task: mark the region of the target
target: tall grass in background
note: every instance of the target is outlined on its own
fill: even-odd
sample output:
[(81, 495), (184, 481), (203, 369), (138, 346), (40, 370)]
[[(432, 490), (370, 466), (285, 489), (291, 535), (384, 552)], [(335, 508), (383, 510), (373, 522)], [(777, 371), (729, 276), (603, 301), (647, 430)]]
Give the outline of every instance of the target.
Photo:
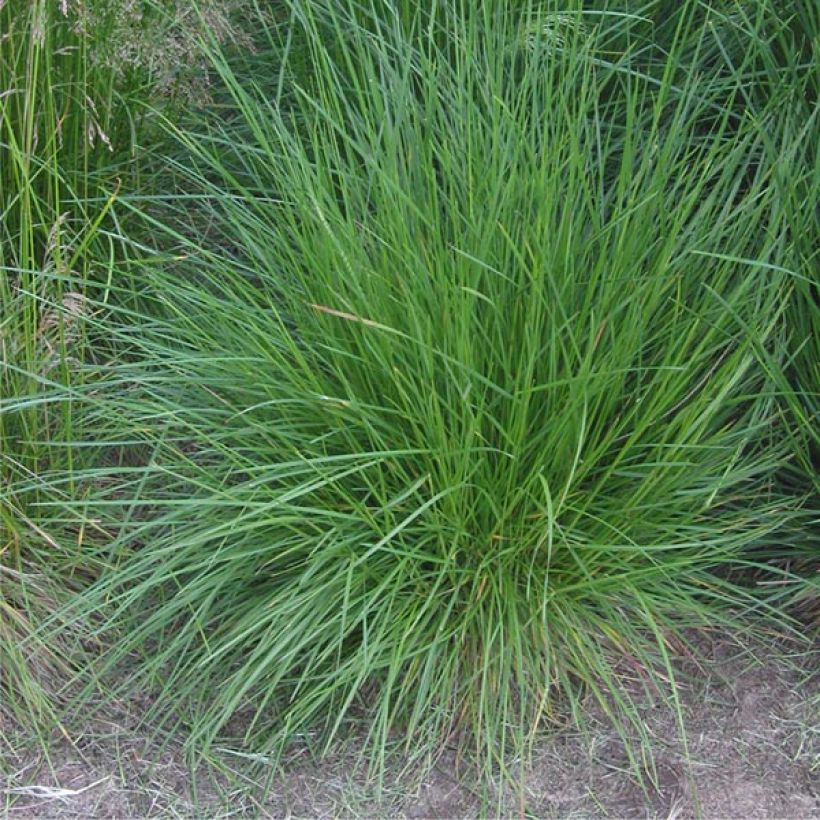
[[(795, 453), (795, 461), (800, 483), (811, 489), (814, 524), (820, 523), (820, 371), (820, 295), (818, 283), (820, 252), (816, 239), (820, 233), (820, 215), (816, 206), (820, 198), (820, 156), (816, 136), (820, 127), (820, 72), (816, 69), (820, 58), (820, 7), (810, 3), (798, 3), (792, 31), (776, 43), (779, 60), (786, 62), (791, 81), (782, 85), (784, 93), (777, 110), (779, 121), (771, 131), (780, 138), (772, 141), (771, 150), (776, 157), (775, 168), (790, 223), (794, 260), (790, 265), (801, 274), (796, 284), (796, 295), (789, 318), (793, 331), (787, 375), (794, 390), (793, 406), (799, 438)], [(820, 551), (815, 525), (814, 556)], [(803, 70), (799, 64), (812, 66), (814, 70)]]
[(820, 412), (820, 304), (818, 289), (820, 215), (816, 206), (820, 197), (820, 162), (816, 136), (820, 127), (820, 74), (817, 69), (820, 52), (820, 6), (804, 0), (790, 0), (770, 16), (770, 24), (763, 29), (760, 47), (754, 51), (755, 78), (744, 89), (744, 98), (766, 99), (752, 114), (766, 140), (766, 156), (789, 233), (782, 264), (795, 273), (794, 288), (786, 319), (790, 334), (780, 359), (765, 361), (778, 386), (783, 424), (793, 455), (781, 475), (785, 489), (802, 501), (802, 514), (795, 527), (783, 531), (771, 546), (771, 554), (788, 568), (797, 571), (798, 578), (773, 584), (781, 603), (796, 603), (815, 632), (820, 626)]
[[(88, 40), (75, 32), (65, 10), (56, 2), (10, 0), (0, 4), (0, 671), (0, 721), (12, 716), (30, 726), (41, 726), (53, 716), (52, 688), (67, 677), (66, 645), (30, 637), (41, 620), (56, 608), (72, 585), (84, 528), (75, 526), (67, 537), (65, 519), (41, 511), (38, 504), (56, 493), (43, 479), (57, 469), (71, 474), (76, 465), (74, 451), (68, 444), (82, 438), (70, 399), (50, 405), (43, 392), (57, 386), (70, 389), (83, 382), (78, 366), (87, 355), (82, 325), (88, 305), (84, 286), (90, 276), (104, 280), (110, 275), (110, 249), (100, 242), (99, 230), (116, 193), (115, 173), (104, 173), (124, 133), (127, 156), (129, 124), (118, 105), (112, 70), (93, 67)], [(74, 488), (69, 479), (55, 497), (69, 498)]]
[[(59, 508), (61, 500), (76, 499), (73, 470), (90, 462), (90, 454), (70, 446), (83, 438), (72, 401), (73, 392), (83, 386), (83, 362), (104, 360), (113, 353), (109, 340), (99, 337), (91, 344), (84, 331), (91, 298), (103, 311), (114, 286), (121, 293), (126, 271), (120, 264), (123, 227), (115, 206), (119, 194), (149, 193), (136, 161), (138, 139), (150, 141), (139, 149), (143, 159), (152, 152), (149, 105), (168, 111), (207, 98), (207, 79), (197, 47), (204, 24), (218, 41), (240, 38), (240, 30), (230, 27), (241, 2), (203, 3), (201, 18), (189, 4), (167, 0), (138, 4), (101, 0), (78, 3), (53, 0), (0, 0), (0, 721), (13, 716), (26, 725), (42, 725), (52, 716), (52, 683), (67, 678), (67, 646), (52, 637), (35, 637), (37, 625), (94, 569), (80, 553), (94, 526), (78, 512)], [(58, 470), (64, 477), (59, 486), (48, 479)]]
[[(85, 473), (86, 505), (117, 534), (98, 554), (112, 569), (74, 604), (78, 613), (102, 617), (109, 672), (133, 658), (123, 689), (151, 687), (156, 704), (148, 719), (183, 721), (195, 752), (226, 734), (235, 715), (245, 715), (243, 742), (261, 752), (317, 729), (328, 740), (365, 713), (372, 761), (381, 766), (395, 732), (418, 757), (457, 742), (494, 767), (568, 712), (581, 722), (589, 696), (638, 749), (645, 738), (635, 702), (646, 694), (677, 709), (675, 666), (690, 627), (739, 627), (764, 598), (726, 570), (747, 568), (794, 515), (777, 482), (790, 451), (778, 419), (790, 300), (799, 277), (795, 208), (784, 207), (781, 180), (803, 167), (781, 151), (777, 167), (765, 126), (776, 113), (766, 91), (750, 96), (771, 15), (704, 20), (699, 3), (682, 3), (656, 43), (646, 17), (602, 4), (593, 13), (577, 4), (418, 4), (401, 16), (380, 3), (287, 2), (287, 22), (269, 28), (256, 77), (213, 53), (229, 108), (187, 130), (172, 126), (182, 150), (175, 169), (198, 204), (187, 221), (169, 192), (173, 220), (144, 215), (164, 254), (139, 267), (144, 313), (116, 312), (103, 328), (131, 352), (129, 360), (93, 373), (96, 389), (80, 403), (91, 442), (133, 443), (128, 466)], [(727, 51), (720, 26), (730, 26), (740, 47)]]

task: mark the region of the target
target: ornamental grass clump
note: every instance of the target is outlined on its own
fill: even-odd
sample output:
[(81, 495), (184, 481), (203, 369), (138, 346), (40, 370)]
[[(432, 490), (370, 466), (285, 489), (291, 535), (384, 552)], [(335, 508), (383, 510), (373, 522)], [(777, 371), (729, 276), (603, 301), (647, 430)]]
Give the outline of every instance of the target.
[(727, 63), (717, 84), (685, 62), (702, 47), (714, 57), (713, 29), (689, 21), (695, 4), (684, 4), (669, 47), (633, 64), (631, 28), (643, 19), (564, 3), (561, 15), (533, 24), (537, 9), (517, 3), (440, 3), (401, 18), (376, 5), (311, 1), (289, 3), (290, 20), (269, 32), (267, 75), (241, 76), (216, 51), (213, 60), (230, 99), (230, 112), (176, 133), (185, 158), (177, 164), (195, 208), (187, 226), (174, 198), (176, 230), (153, 225), (165, 253), (139, 269), (145, 313), (116, 313), (109, 327), (129, 349), (129, 361), (105, 371), (84, 405), (86, 429), (132, 453), (126, 462), (87, 476), (93, 515), (116, 525), (105, 577), (76, 603), (80, 612), (97, 612), (117, 638), (107, 658), (112, 666), (136, 656), (123, 687), (152, 687), (153, 717), (185, 721), (193, 751), (237, 729), (256, 752), (318, 729), (328, 739), (365, 715), (368, 747), (378, 764), (395, 736), (417, 755), (457, 742), (491, 766), (521, 750), (540, 728), (597, 703), (625, 735), (641, 743), (640, 692), (676, 707), (676, 665), (690, 628), (735, 625), (759, 600), (732, 572), (789, 517), (788, 505), (772, 488), (788, 449), (776, 433), (776, 392), (760, 352), (779, 360), (792, 278), (782, 261), (791, 240), (765, 158), (766, 138), (751, 117), (724, 103), (731, 82), (742, 88), (745, 63)]

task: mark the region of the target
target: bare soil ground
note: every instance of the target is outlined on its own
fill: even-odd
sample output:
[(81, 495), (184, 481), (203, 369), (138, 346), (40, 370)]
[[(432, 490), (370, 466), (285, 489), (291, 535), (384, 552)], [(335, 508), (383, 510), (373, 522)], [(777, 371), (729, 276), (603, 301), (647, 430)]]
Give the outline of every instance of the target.
[(657, 782), (644, 790), (629, 772), (626, 751), (616, 732), (593, 714), (587, 733), (563, 731), (540, 740), (520, 789), (480, 793), (468, 767), (445, 755), (420, 781), (409, 775), (387, 775), (380, 794), (357, 765), (356, 741), (352, 740), (325, 759), (315, 759), (307, 746), (294, 750), (276, 767), (227, 748), (192, 771), (174, 739), (163, 750), (127, 713), (113, 719), (96, 718), (79, 737), (54, 741), (47, 750), (30, 746), (0, 747), (0, 809), (7, 818), (342, 817), (458, 818), (496, 816), (543, 818), (820, 818), (820, 673), (817, 652), (789, 655), (789, 648), (777, 642), (740, 649), (735, 642), (718, 639), (705, 648), (711, 663), (708, 674), (693, 669), (684, 677), (680, 692), (688, 733), (688, 755), (679, 739), (674, 716), (647, 703), (641, 717), (653, 742)]

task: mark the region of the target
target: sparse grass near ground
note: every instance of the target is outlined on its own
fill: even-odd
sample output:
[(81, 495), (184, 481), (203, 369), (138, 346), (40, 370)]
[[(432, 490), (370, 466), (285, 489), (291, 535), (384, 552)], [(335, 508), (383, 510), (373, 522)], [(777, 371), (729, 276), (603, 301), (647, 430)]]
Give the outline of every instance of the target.
[[(607, 739), (614, 780), (638, 785), (621, 801), (598, 770), (602, 811), (694, 811), (686, 777), (710, 783), (721, 742), (737, 770), (757, 766), (753, 743), (771, 747), (759, 774), (779, 755), (794, 765), (795, 813), (812, 813), (810, 775), (818, 769), (811, 658), (817, 633), (817, 211), (817, 9), (808, 1), (618, 5), (601, 3), (383, 4), (290, 0), (264, 10), (249, 3), (0, 3), (0, 738), (8, 812), (26, 814), (53, 797), (67, 813), (91, 804), (47, 789), (83, 788), (97, 815), (183, 814), (237, 799), (247, 812), (283, 813), (288, 778), (337, 777), (327, 762), (306, 775), (292, 754), (368, 762), (383, 797), (361, 784), (323, 789), (306, 813), (528, 812), (538, 817), (596, 813), (588, 795), (561, 798), (533, 782), (544, 749), (558, 761)], [(755, 724), (752, 704), (732, 735), (715, 741), (695, 709), (686, 666), (706, 649), (698, 630), (745, 640), (788, 634), (804, 676), (774, 676), (790, 707)], [(185, 780), (180, 760), (222, 768), (203, 803), (160, 773)], [(440, 802), (453, 754), (482, 781), (476, 803), (462, 784)], [(394, 768), (400, 763), (431, 782), (435, 800), (413, 803)], [(151, 727), (102, 728), (117, 703)], [(56, 724), (68, 745), (54, 745), (54, 781), (41, 768)], [(65, 760), (84, 757), (80, 786), (65, 786)], [(750, 676), (748, 691), (768, 704), (763, 678)], [(40, 752), (23, 752), (25, 735), (41, 737)]]
[[(658, 761), (659, 781), (645, 794), (628, 770), (623, 742), (592, 704), (587, 735), (568, 725), (562, 732), (540, 739), (524, 776), (524, 816), (546, 818), (634, 817), (689, 818), (700, 808), (703, 817), (816, 817), (820, 807), (814, 786), (820, 754), (818, 715), (810, 700), (817, 697), (816, 659), (776, 640), (742, 647), (725, 635), (712, 634), (699, 645), (709, 665), (708, 677), (695, 668), (682, 676), (682, 700), (692, 739), (688, 760), (673, 739), (674, 718), (645, 702), (641, 712), (652, 734), (653, 752)], [(323, 756), (308, 740), (293, 745), (278, 766), (238, 750), (229, 743), (207, 755), (192, 771), (178, 736), (164, 746), (137, 721), (146, 704), (138, 701), (109, 706), (107, 714), (89, 722), (73, 747), (64, 740), (53, 743), (48, 755), (22, 746), (4, 759), (0, 782), (9, 818), (206, 817), (312, 817), (471, 818), (492, 815), (521, 816), (521, 793), (493, 780), (483, 794), (474, 770), (450, 748), (430, 771), (401, 771), (406, 760), (395, 759), (380, 794), (357, 764), (367, 726)]]

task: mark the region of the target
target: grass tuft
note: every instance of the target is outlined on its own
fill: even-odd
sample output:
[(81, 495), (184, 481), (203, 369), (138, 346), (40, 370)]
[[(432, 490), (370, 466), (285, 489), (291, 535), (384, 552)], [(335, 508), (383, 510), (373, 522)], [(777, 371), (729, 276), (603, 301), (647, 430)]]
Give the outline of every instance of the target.
[(772, 111), (766, 85), (751, 93), (766, 15), (726, 21), (744, 48), (729, 52), (690, 2), (655, 31), (645, 17), (565, 3), (557, 15), (541, 4), (441, 2), (428, 9), (307, 0), (287, 3), (288, 21), (260, 23), (268, 42), (252, 61), (266, 71), (248, 78), (215, 50), (212, 57), (226, 101), (218, 116), (175, 131), (191, 214), (149, 223), (164, 255), (139, 261), (140, 310), (119, 310), (103, 328), (130, 352), (127, 361), (95, 371), (81, 411), (90, 440), (128, 458), (79, 475), (95, 517), (112, 523), (117, 535), (100, 555), (111, 569), (74, 604), (78, 613), (100, 616), (113, 637), (106, 668), (130, 668), (124, 688), (152, 687), (155, 718), (187, 725), (191, 750), (203, 750), (240, 723), (246, 744), (262, 753), (315, 728), (329, 741), (364, 713), (372, 762), (380, 769), (394, 733), (419, 757), (456, 742), (493, 768), (525, 749), (541, 727), (570, 714), (582, 721), (585, 695), (597, 700), (631, 745), (638, 770), (643, 728), (633, 701), (636, 685), (678, 711), (674, 664), (690, 627), (740, 626), (765, 598), (726, 570), (756, 567), (755, 552), (792, 520), (794, 504), (776, 485), (790, 452), (778, 422), (789, 303), (802, 274), (794, 265), (794, 214), (783, 208), (763, 118)]

